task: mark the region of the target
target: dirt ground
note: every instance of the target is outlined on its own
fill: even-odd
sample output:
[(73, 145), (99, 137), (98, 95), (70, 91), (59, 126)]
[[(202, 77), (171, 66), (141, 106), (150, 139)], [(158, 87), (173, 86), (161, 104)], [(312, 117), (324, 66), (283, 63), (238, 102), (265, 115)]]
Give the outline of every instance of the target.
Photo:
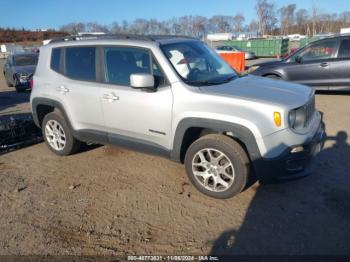
[[(255, 184), (236, 197), (226, 200), (216, 200), (200, 194), (189, 182), (182, 165), (157, 157), (106, 146), (92, 148), (68, 157), (59, 157), (50, 152), (43, 142), (39, 144), (5, 154), (0, 156), (0, 254), (66, 254), (86, 255), (161, 254), (165, 255), (196, 254), (350, 254), (350, 148), (348, 135), (350, 131), (350, 94), (327, 94), (317, 94), (317, 108), (323, 112), (328, 136), (325, 148), (314, 161), (313, 174), (303, 179), (280, 184), (266, 185)], [(13, 88), (7, 88), (1, 73), (0, 86), (0, 115), (29, 112), (28, 100), (30, 94), (16, 94)]]

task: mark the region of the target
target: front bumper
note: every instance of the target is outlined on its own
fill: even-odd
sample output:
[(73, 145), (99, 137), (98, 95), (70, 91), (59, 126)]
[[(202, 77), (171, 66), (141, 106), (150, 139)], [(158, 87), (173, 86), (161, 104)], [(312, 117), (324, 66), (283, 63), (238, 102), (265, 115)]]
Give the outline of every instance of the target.
[[(255, 172), (259, 180), (266, 181), (287, 180), (305, 176), (310, 174), (310, 162), (314, 155), (320, 152), (323, 147), (326, 136), (324, 129), (324, 124), (321, 122), (317, 132), (312, 139), (308, 143), (287, 148), (281, 155), (275, 158), (267, 160), (262, 158), (257, 160), (253, 162)], [(293, 149), (299, 151), (293, 153)]]
[(29, 83), (29, 80), (24, 81), (22, 80), (21, 82), (17, 82), (16, 87), (17, 89), (22, 90), (26, 90), (31, 89), (31, 87)]

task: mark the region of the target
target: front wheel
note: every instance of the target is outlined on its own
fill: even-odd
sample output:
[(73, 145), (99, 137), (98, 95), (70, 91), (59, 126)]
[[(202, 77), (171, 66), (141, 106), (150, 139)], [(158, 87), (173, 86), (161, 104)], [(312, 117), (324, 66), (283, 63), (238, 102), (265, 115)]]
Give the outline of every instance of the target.
[(201, 192), (209, 196), (222, 199), (229, 198), (241, 192), (246, 186), (250, 169), (250, 165), (248, 157), (242, 147), (235, 141), (233, 139), (223, 135), (215, 134), (210, 134), (202, 137), (197, 140), (191, 145), (186, 153), (185, 160), (185, 166), (188, 177), (196, 188)]
[(53, 112), (49, 113), (44, 117), (42, 124), (42, 131), (45, 142), (51, 151), (58, 155), (64, 156), (65, 155), (69, 155), (75, 153), (80, 147), (81, 143), (73, 137), (72, 130), (69, 128), (67, 123), (62, 114), (58, 110)]
[(17, 93), (21, 93), (21, 92), (25, 91), (25, 89), (20, 87), (19, 85), (15, 85), (15, 89)]

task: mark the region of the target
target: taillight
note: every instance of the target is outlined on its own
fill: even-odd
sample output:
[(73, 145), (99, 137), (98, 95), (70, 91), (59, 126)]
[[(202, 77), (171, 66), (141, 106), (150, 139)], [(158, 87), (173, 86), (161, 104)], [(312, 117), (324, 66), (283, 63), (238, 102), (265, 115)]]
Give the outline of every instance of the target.
[(29, 85), (30, 89), (33, 89), (34, 83), (34, 81), (32, 77), (28, 82), (29, 82)]

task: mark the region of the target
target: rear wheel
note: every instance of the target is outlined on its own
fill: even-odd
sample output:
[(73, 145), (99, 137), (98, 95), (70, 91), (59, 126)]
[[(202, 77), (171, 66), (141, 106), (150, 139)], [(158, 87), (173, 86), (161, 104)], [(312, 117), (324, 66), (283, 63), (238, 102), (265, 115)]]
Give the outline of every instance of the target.
[(81, 142), (74, 138), (72, 131), (68, 126), (68, 125), (62, 114), (58, 110), (53, 112), (49, 113), (44, 117), (42, 124), (42, 131), (44, 139), (47, 145), (51, 151), (58, 155), (69, 155), (74, 153), (80, 148)]
[(210, 134), (202, 137), (197, 140), (191, 145), (186, 153), (185, 160), (185, 166), (188, 177), (197, 189), (201, 192), (209, 196), (222, 199), (231, 197), (242, 191), (246, 186), (248, 178), (250, 166), (249, 160), (243, 148), (235, 141), (233, 139), (223, 135), (214, 134)]

